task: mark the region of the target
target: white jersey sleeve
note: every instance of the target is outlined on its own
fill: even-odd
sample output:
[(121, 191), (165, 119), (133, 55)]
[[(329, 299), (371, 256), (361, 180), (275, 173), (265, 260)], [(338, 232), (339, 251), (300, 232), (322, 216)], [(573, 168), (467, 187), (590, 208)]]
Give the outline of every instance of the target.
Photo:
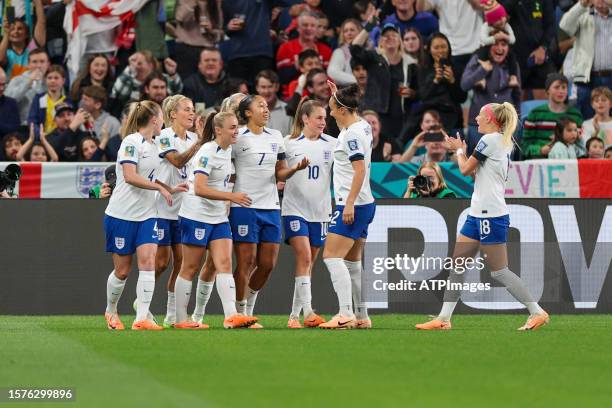
[(157, 151), (157, 146), (152, 142), (148, 142), (142, 135), (135, 133), (125, 137), (120, 147), (116, 164), (117, 181), (105, 212), (109, 216), (128, 221), (143, 221), (147, 219), (157, 217), (155, 198), (156, 191), (139, 188), (125, 182), (123, 170), (123, 165), (127, 163), (136, 165), (136, 171), (140, 175), (154, 182), (157, 178), (157, 171), (160, 161)]
[(224, 150), (215, 142), (213, 141), (203, 145), (193, 158), (191, 172), (189, 178), (189, 190), (185, 195), (178, 215), (189, 219), (210, 224), (219, 224), (228, 221), (227, 212), (226, 201), (220, 200), (212, 200), (195, 195), (195, 178), (198, 173), (206, 175), (209, 178), (207, 183), (209, 187), (216, 190), (225, 192), (230, 191), (229, 179), (232, 171), (231, 164), (231, 146)]
[(340, 131), (334, 153), (334, 166), (333, 170), (334, 184), (334, 194), (337, 205), (345, 205), (350, 191), (354, 173), (352, 162), (356, 160), (363, 160), (366, 172), (363, 184), (355, 201), (355, 205), (366, 205), (374, 202), (374, 198), (371, 192), (370, 183), (371, 157), (373, 140), (371, 126), (363, 119)]
[(295, 139), (286, 139), (286, 159), (289, 166), (295, 165), (305, 157), (311, 162), (307, 168), (295, 173), (285, 184), (281, 215), (286, 216), (291, 215), (301, 217), (310, 222), (328, 222), (331, 218), (331, 174), (333, 162), (333, 152), (336, 140), (328, 135), (323, 134), (317, 139), (313, 140), (306, 138), (302, 135)]
[[(261, 209), (279, 209), (280, 205), (276, 183), (275, 171), (278, 160), (284, 160), (286, 151), (282, 135), (277, 130), (265, 128), (261, 134), (254, 134), (247, 128), (240, 128), (237, 143), (232, 147), (236, 176), (234, 191), (247, 193), (252, 198), (252, 204), (250, 208)], [(239, 205), (232, 203), (232, 207)]]
[(473, 155), (480, 163), (476, 170), (474, 189), (471, 201), (470, 214), (475, 217), (483, 218), (496, 217), (508, 214), (504, 196), (510, 161), (510, 155), (512, 151), (512, 146), (505, 146), (503, 142), (503, 136), (499, 133), (490, 133), (482, 136), (475, 149)]
[[(161, 160), (157, 179), (166, 184), (173, 187), (181, 183), (187, 182), (189, 172), (190, 160), (181, 168), (176, 168), (171, 162), (167, 160), (166, 155), (171, 152), (175, 152), (181, 154), (190, 149), (197, 139), (197, 135), (191, 132), (187, 132), (185, 139), (177, 136), (172, 128), (165, 128), (156, 139), (156, 142)], [(169, 207), (163, 197), (158, 192), (156, 195), (156, 201), (158, 216), (160, 218), (174, 220), (178, 220), (178, 212), (180, 208), (182, 199), (185, 193), (179, 192), (173, 195), (173, 205)]]

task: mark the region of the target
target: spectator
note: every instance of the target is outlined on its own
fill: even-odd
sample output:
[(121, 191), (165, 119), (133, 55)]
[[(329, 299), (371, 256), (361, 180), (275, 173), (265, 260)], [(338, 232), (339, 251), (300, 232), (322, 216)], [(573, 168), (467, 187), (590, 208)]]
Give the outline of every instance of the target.
[(50, 134), (56, 126), (54, 120), (55, 106), (65, 101), (70, 102), (64, 94), (65, 72), (62, 66), (56, 65), (50, 66), (45, 75), (45, 81), (47, 92), (39, 94), (34, 98), (28, 115), (28, 125), (35, 123), (35, 132), (38, 133), (40, 124), (44, 124), (44, 130), (46, 134)]
[(480, 30), (483, 23), (481, 15), (481, 7), (478, 0), (416, 0), (416, 7), (417, 12), (429, 11), (434, 10), (437, 14), (439, 18), (440, 32), (445, 35), (448, 40), (452, 50), (452, 64), (455, 78), (460, 79), (464, 69), (472, 55), (478, 47)]
[(368, 78), (365, 95), (366, 107), (375, 111), (379, 114), (382, 126), (382, 133), (387, 136), (396, 139), (400, 138), (404, 114), (409, 111), (409, 104), (415, 96), (417, 66), (412, 58), (403, 52), (402, 41), (397, 27), (391, 24), (387, 24), (382, 28), (379, 46), (376, 50), (366, 50), (363, 45), (367, 39), (367, 31), (363, 30), (355, 39), (350, 48), (352, 57), (364, 64), (368, 73)]
[(118, 134), (120, 129), (120, 125), (118, 120), (103, 109), (106, 107), (107, 99), (106, 91), (102, 87), (95, 85), (86, 86), (82, 91), (82, 97), (79, 105), (87, 112), (89, 117), (86, 119), (85, 126), (86, 130), (93, 130), (96, 138), (101, 139), (103, 133), (102, 130), (103, 126), (107, 125), (107, 133), (113, 134)]
[(246, 80), (242, 78), (228, 78), (224, 84), (222, 95), (222, 99), (223, 99), (236, 93), (241, 93), (246, 95), (249, 94), (249, 89), (248, 84)]
[(70, 103), (61, 103), (55, 106), (55, 115), (54, 119), (56, 126), (51, 133), (47, 135), (47, 139), (59, 156), (59, 160), (63, 162), (68, 161), (73, 162), (78, 160), (78, 147), (82, 138), (89, 135), (80, 129), (85, 121), (85, 110), (79, 109), (75, 115), (74, 109)]
[(339, 47), (334, 50), (332, 54), (327, 73), (337, 85), (342, 86), (351, 84), (356, 82), (356, 80), (352, 73), (351, 66), (351, 54), (349, 48), (350, 44), (362, 29), (362, 28), (358, 20), (350, 18), (344, 21), (340, 28)]
[(270, 118), (268, 121), (268, 127), (275, 129), (281, 132), (283, 136), (290, 134), (291, 128), (292, 118), (285, 113), (286, 103), (278, 99), (278, 93), (280, 85), (279, 79), (276, 73), (270, 70), (264, 70), (258, 74), (255, 80), (256, 93), (263, 96), (267, 103), (270, 114)]
[(612, 160), (612, 146), (608, 146), (605, 151), (604, 158), (608, 160)]
[(257, 73), (265, 69), (274, 69), (274, 52), (270, 35), (271, 16), (273, 5), (289, 6), (289, 0), (262, 0), (258, 1), (246, 0), (222, 1), (222, 8), (225, 32), (230, 39), (222, 44), (224, 59), (227, 63), (229, 76), (246, 79), (251, 85)]
[(317, 41), (327, 45), (331, 49), (337, 48), (337, 42), (334, 30), (329, 28), (330, 23), (328, 18), (323, 14), (319, 14), (316, 37)]
[(552, 139), (553, 128), (553, 124), (563, 117), (567, 117), (571, 119), (580, 127), (583, 121), (582, 116), (578, 110), (572, 107), (568, 107), (566, 101), (568, 92), (567, 87), (568, 81), (566, 77), (560, 74), (552, 73), (546, 78), (545, 88), (548, 98), (548, 102), (533, 109), (525, 119), (523, 133), (521, 141), (523, 159), (529, 159), (544, 158), (548, 156), (551, 147), (550, 143)]
[(113, 83), (113, 75), (109, 59), (103, 54), (93, 54), (89, 60), (86, 67), (83, 68), (73, 83), (70, 92), (70, 98), (75, 101), (80, 100), (83, 88), (92, 85), (100, 86), (103, 88), (108, 99)]
[(152, 72), (146, 79), (142, 87), (142, 91), (141, 93), (140, 100), (151, 100), (161, 105), (165, 98), (169, 96), (168, 89), (168, 85), (166, 81), (166, 77), (162, 74), (158, 72)]
[[(388, 24), (392, 24), (398, 27), (401, 33), (403, 33), (410, 28), (416, 29), (422, 36), (426, 38), (439, 31), (438, 21), (434, 15), (429, 12), (417, 12), (415, 6), (416, 0), (392, 0), (391, 2), (395, 9), (394, 13), (388, 16), (382, 21), (381, 26)], [(370, 38), (375, 45), (377, 45), (382, 31), (377, 27), (371, 33)]]
[(192, 72), (194, 67), (201, 63), (203, 49), (213, 49), (224, 38), (221, 2), (214, 0), (177, 0), (175, 5), (173, 33), (176, 40), (174, 51), (174, 57), (178, 63), (178, 73), (181, 78), (187, 78)]
[(384, 135), (381, 135), (381, 125), (379, 116), (375, 111), (369, 110), (365, 110), (361, 115), (370, 125), (372, 129), (372, 137), (373, 135), (371, 162), (398, 162), (401, 155), (401, 150), (397, 143), (393, 138), (389, 138)]
[(78, 161), (83, 162), (99, 162), (104, 161), (104, 151), (109, 140), (108, 131), (107, 131), (102, 134), (100, 141), (98, 138), (90, 136), (85, 136), (79, 141), (77, 153), (78, 155)]
[(10, 133), (4, 136), (2, 140), (3, 152), (3, 161), (17, 161), (17, 154), (20, 150), (23, 144), (20, 137), (19, 133)]
[(317, 51), (321, 58), (323, 67), (327, 68), (331, 57), (332, 51), (328, 46), (320, 42), (316, 41), (318, 18), (317, 14), (310, 12), (303, 12), (298, 18), (298, 38), (289, 41), (281, 45), (278, 50), (276, 58), (276, 65), (281, 84), (287, 84), (293, 80), (298, 78), (299, 74), (297, 67), (298, 56), (304, 49), (312, 49)]
[(532, 89), (533, 99), (545, 99), (544, 89), (547, 75), (556, 70), (551, 59), (552, 55), (551, 49), (556, 48), (556, 30), (554, 6), (553, 0), (499, 0), (509, 15), (509, 20), (516, 37), (516, 43), (513, 49), (519, 63), (524, 97), (523, 99), (527, 99), (527, 91)]
[(578, 128), (575, 122), (568, 118), (562, 118), (557, 123), (554, 130), (554, 138), (551, 144), (552, 146), (548, 155), (548, 159), (575, 159), (582, 156), (585, 152), (585, 150), (578, 136)]
[(437, 162), (423, 162), (418, 170), (417, 175), (425, 178), (425, 183), (423, 184), (415, 183), (415, 176), (410, 176), (408, 180), (408, 188), (403, 198), (457, 198), (456, 193), (447, 186), (440, 167)]
[(425, 54), (423, 41), (423, 37), (416, 28), (409, 28), (404, 32), (403, 39), (404, 52), (413, 58), (419, 65), (423, 63), (425, 58)]
[(42, 2), (45, 4), (46, 28), (46, 50), (48, 50), (50, 62), (54, 64), (64, 64), (67, 47), (67, 40), (66, 32), (63, 26), (66, 6), (67, 1), (53, 2), (50, 5), (48, 0)]
[(463, 113), (461, 105), (466, 98), (466, 93), (462, 90), (460, 85), (461, 77), (457, 76), (458, 71), (450, 58), (452, 54), (450, 43), (444, 34), (438, 33), (431, 36), (426, 47), (427, 51), (424, 63), (419, 66), (417, 71), (418, 97), (421, 102), (420, 106), (408, 121), (403, 136), (404, 143), (407, 136), (414, 133), (418, 127), (418, 122), (421, 112), (432, 109), (439, 112), (443, 127), (453, 133), (463, 130)]
[(359, 110), (364, 110), (363, 106), (365, 106), (365, 101), (363, 97), (365, 94), (367, 86), (367, 82), (368, 74), (366, 67), (361, 62), (351, 59), (351, 71), (353, 75), (356, 79), (356, 83), (357, 83), (360, 89), (360, 94), (361, 98), (360, 102), (362, 105), (362, 108)]
[[(313, 68), (322, 68), (322, 65), (320, 57), (316, 50), (307, 49), (298, 54), (298, 69), (300, 73), (300, 77), (292, 81), (286, 86), (284, 88), (283, 92), (285, 100), (290, 99), (293, 94), (300, 83), (304, 84), (304, 79)], [(300, 92), (303, 96), (308, 96), (307, 90), (301, 89)]]
[(582, 126), (582, 140), (586, 140), (593, 136), (596, 136), (603, 140), (606, 145), (612, 145), (612, 118), (610, 115), (610, 111), (612, 103), (612, 91), (607, 87), (602, 86), (594, 89), (591, 94), (591, 106), (595, 113), (594, 117), (584, 122)]
[(16, 157), (18, 161), (39, 162), (58, 162), (58, 156), (53, 147), (48, 143), (42, 124), (39, 129), (40, 141), (35, 141), (35, 135), (34, 124), (30, 125), (29, 137), (25, 144), (22, 145)]
[(310, 95), (305, 98), (315, 99), (322, 103), (326, 108), (327, 113), (326, 120), (326, 126), (325, 133), (336, 138), (338, 136), (339, 132), (336, 122), (330, 114), (328, 105), (331, 94), (327, 81), (329, 79), (325, 71), (321, 68), (312, 69), (305, 78), (305, 83), (303, 86), (300, 84), (292, 97), (287, 103), (286, 112), (289, 116), (294, 117), (302, 97), (300, 92), (302, 88), (304, 86)]
[[(587, 158), (592, 159), (604, 159), (604, 144), (602, 140), (597, 137), (592, 137), (587, 140), (586, 144)], [(606, 156), (610, 147), (605, 151)]]
[[(447, 134), (441, 126), (440, 116), (438, 112), (434, 110), (428, 110), (423, 114), (420, 126), (422, 131), (412, 140), (407, 150), (401, 155), (400, 162), (408, 162), (417, 164), (421, 164), (427, 162), (439, 162), (450, 161), (448, 150), (442, 140)], [(425, 148), (425, 153), (418, 155), (416, 154), (423, 148)], [(432, 135), (431, 139), (429, 135)]]
[(130, 107), (130, 105), (126, 105), (123, 109), (120, 116), (121, 120), (121, 127), (118, 134), (109, 134), (110, 137), (105, 150), (105, 156), (108, 161), (112, 162), (116, 162), (118, 153), (124, 136), (125, 136), (123, 129), (125, 128), (126, 122)]
[[(487, 61), (482, 60), (478, 54), (473, 55), (465, 69), (461, 82), (461, 86), (464, 91), (473, 91), (468, 117), (467, 155), (471, 154), (482, 135), (478, 133), (478, 126), (475, 119), (482, 107), (490, 103), (497, 103), (510, 102), (515, 106), (520, 106), (521, 94), (520, 88), (511, 83), (512, 72), (518, 73), (518, 65), (516, 61), (510, 61), (508, 57), (509, 53), (509, 44), (505, 39), (497, 40), (494, 44), (485, 48), (488, 55)], [(480, 81), (485, 81), (485, 86), (479, 86)]]
[(0, 68), (0, 138), (9, 133), (12, 133), (18, 131), (20, 124), (19, 112), (16, 100), (5, 95), (5, 91), (7, 80), (6, 74), (2, 68)]
[(379, 17), (382, 10), (377, 9), (372, 0), (356, 0), (352, 6), (353, 13), (353, 17), (359, 21), (361, 26), (365, 28), (370, 32), (378, 25), (379, 21)]
[(612, 19), (610, 2), (605, 0), (579, 0), (563, 17), (560, 22), (560, 28), (571, 36), (575, 36), (573, 80), (577, 87), (577, 107), (585, 117), (591, 117), (595, 113), (589, 104), (589, 100), (592, 89), (601, 86), (612, 88)]
[(23, 20), (15, 20), (14, 24), (9, 24), (8, 18), (3, 18), (2, 29), (4, 35), (0, 43), (0, 64), (6, 66), (6, 72), (10, 80), (22, 74), (27, 70), (26, 65), (29, 59), (29, 50), (40, 47), (44, 47), (46, 42), (46, 19), (42, 0), (34, 0), (34, 5), (36, 16), (36, 22), (33, 34), (33, 39), (29, 39), (29, 28)]
[[(111, 93), (111, 98), (117, 101), (117, 106), (122, 107), (129, 102), (139, 100), (143, 83), (149, 75), (155, 72), (162, 72), (160, 64), (154, 57), (150, 51), (142, 50), (144, 51), (138, 51), (131, 55), (129, 59), (129, 64), (118, 77), (113, 86)], [(183, 85), (180, 77), (176, 71), (177, 66), (176, 62), (167, 57), (164, 61), (165, 74), (163, 73), (168, 89), (170, 95), (182, 92)]]
[(323, 15), (322, 11), (320, 8), (321, 0), (304, 0), (303, 2), (296, 4), (292, 5), (289, 9), (288, 14), (292, 18), (291, 22), (285, 29), (285, 31), (290, 38), (294, 38), (297, 36), (298, 18), (299, 15), (304, 12), (312, 12), (318, 15)]
[(226, 80), (226, 76), (223, 70), (223, 62), (219, 50), (207, 47), (202, 50), (199, 57), (198, 70), (186, 79), (184, 85), (184, 95), (191, 99), (195, 104), (202, 103), (208, 108), (219, 105), (222, 101), (224, 84)]
[(49, 67), (49, 59), (45, 49), (38, 48), (30, 51), (28, 58), (28, 70), (23, 73), (9, 82), (6, 88), (5, 95), (14, 98), (17, 102), (19, 110), (19, 116), (21, 120), (21, 125), (27, 126), (27, 120), (31, 105), (36, 95), (47, 91), (46, 85), (43, 79)]

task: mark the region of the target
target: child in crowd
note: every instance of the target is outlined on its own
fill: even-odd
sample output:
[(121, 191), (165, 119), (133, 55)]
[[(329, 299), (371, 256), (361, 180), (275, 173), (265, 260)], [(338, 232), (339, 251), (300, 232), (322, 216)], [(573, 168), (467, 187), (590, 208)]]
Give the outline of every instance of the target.
[(315, 68), (322, 68), (322, 63), (320, 55), (316, 50), (310, 49), (306, 49), (298, 54), (298, 69), (301, 74), (299, 78), (290, 82), (287, 86), (284, 92), (284, 100), (289, 100), (298, 88), (303, 87), (299, 91), (303, 97), (308, 96), (308, 92), (305, 87), (306, 77), (311, 70)]
[(595, 136), (587, 139), (586, 146), (587, 154), (586, 158), (593, 159), (600, 159), (604, 158), (604, 145), (601, 139)]
[(591, 94), (591, 105), (595, 113), (594, 117), (584, 122), (582, 128), (582, 140), (587, 140), (594, 136), (596, 136), (603, 140), (606, 145), (612, 145), (612, 118), (610, 114), (610, 110), (612, 105), (612, 91), (607, 86), (602, 86), (600, 87), (594, 88)]
[(569, 118), (563, 118), (558, 121), (554, 131), (554, 138), (551, 149), (548, 156), (549, 159), (576, 159), (584, 154), (584, 150), (579, 139), (578, 134), (579, 131), (576, 122)]

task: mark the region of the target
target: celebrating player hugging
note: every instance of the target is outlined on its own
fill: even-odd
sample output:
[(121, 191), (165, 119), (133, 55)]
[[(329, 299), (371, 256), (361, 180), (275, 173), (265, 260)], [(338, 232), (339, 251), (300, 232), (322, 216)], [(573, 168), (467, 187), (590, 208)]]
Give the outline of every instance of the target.
[[(509, 103), (489, 104), (484, 106), (477, 117), (478, 132), (484, 134), (477, 145), (472, 156), (468, 159), (464, 153), (466, 148), (465, 142), (458, 138), (445, 138), (450, 147), (457, 152), (459, 168), (464, 175), (475, 173), (475, 183), (468, 217), (458, 236), (453, 257), (460, 258), (474, 257), (479, 249), (483, 252), (493, 279), (499, 282), (520, 302), (527, 307), (530, 315), (526, 323), (518, 330), (534, 330), (549, 322), (549, 316), (534, 300), (522, 280), (508, 268), (507, 243), (510, 222), (509, 212), (504, 199), (505, 189), (513, 143), (512, 136), (516, 128), (518, 120), (515, 108)], [(439, 316), (426, 323), (415, 325), (418, 330), (451, 329), (450, 319), (460, 296), (460, 290), (445, 290), (443, 308)], [(451, 270), (449, 279), (451, 283), (462, 283), (464, 274)]]

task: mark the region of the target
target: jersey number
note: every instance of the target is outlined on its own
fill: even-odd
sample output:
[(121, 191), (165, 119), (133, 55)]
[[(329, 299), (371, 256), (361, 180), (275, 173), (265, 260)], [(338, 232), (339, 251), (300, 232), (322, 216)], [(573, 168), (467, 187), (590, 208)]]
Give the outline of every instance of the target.
[(151, 171), (148, 176), (147, 176), (150, 181), (153, 182), (154, 176), (154, 171), (156, 170), (151, 170)]
[(259, 165), (261, 165), (265, 157), (266, 153), (259, 153), (261, 156), (261, 158), (258, 164)]
[(480, 234), (483, 235), (489, 235), (490, 233), (490, 223), (488, 219), (482, 219), (484, 220), (480, 220)]
[(312, 179), (315, 180), (319, 178), (320, 170), (319, 166), (318, 165), (310, 166), (309, 164), (308, 169), (308, 179)]
[(179, 174), (182, 179), (186, 179), (187, 177), (187, 170), (186, 166), (183, 166), (183, 167), (179, 169)]
[(329, 224), (330, 225), (334, 226), (336, 225), (336, 221), (340, 214), (339, 210), (336, 210), (333, 215)]

